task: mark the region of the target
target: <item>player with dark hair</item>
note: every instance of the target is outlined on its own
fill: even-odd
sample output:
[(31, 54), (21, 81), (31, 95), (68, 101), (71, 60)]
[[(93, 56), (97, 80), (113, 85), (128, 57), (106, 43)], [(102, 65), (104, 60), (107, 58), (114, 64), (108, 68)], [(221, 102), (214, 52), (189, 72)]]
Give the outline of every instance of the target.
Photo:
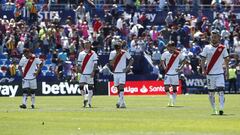
[[(109, 58), (110, 64), (113, 74), (114, 82), (114, 86), (118, 89), (119, 99), (116, 105), (118, 109), (119, 108), (126, 108), (126, 104), (124, 98), (124, 88), (126, 80), (126, 74), (130, 69), (130, 68), (134, 61), (130, 54), (126, 51), (122, 49), (122, 42), (118, 40), (114, 46), (115, 50), (111, 51)], [(128, 66), (127, 64), (127, 60), (129, 60)]]
[(24, 55), (21, 59), (19, 63), (19, 67), (18, 68), (21, 74), (23, 79), (22, 82), (23, 96), (22, 105), (20, 105), (20, 108), (26, 109), (28, 107), (26, 106), (27, 100), (27, 96), (30, 95), (31, 95), (31, 99), (32, 103), (31, 108), (34, 109), (35, 107), (35, 93), (37, 89), (37, 80), (36, 78), (39, 73), (41, 70), (42, 65), (43, 65), (41, 60), (34, 55), (33, 55), (29, 49), (24, 49), (23, 53)]
[[(97, 68), (97, 64), (98, 58), (97, 54), (92, 50), (91, 49), (91, 44), (89, 41), (85, 41), (84, 44), (84, 49), (83, 51), (79, 53), (78, 60), (78, 64), (79, 70), (81, 74), (79, 84), (80, 82), (80, 87), (81, 93), (83, 97), (83, 107), (86, 107), (87, 105), (90, 107), (92, 107), (92, 99), (94, 87), (94, 78), (95, 72)], [(84, 85), (88, 85), (88, 90), (84, 89)]]
[[(225, 100), (224, 95), (225, 81), (224, 76), (223, 63), (225, 63), (226, 71), (226, 79), (228, 79), (228, 69), (229, 55), (227, 51), (227, 48), (219, 42), (221, 37), (220, 34), (219, 30), (216, 29), (211, 31), (211, 44), (205, 46), (201, 54), (200, 54), (202, 58), (201, 65), (203, 74), (206, 75), (207, 79), (207, 84), (209, 96), (209, 100), (211, 104), (213, 110), (215, 114), (218, 114), (223, 115), (224, 104)], [(220, 107), (219, 108), (219, 113), (218, 111), (215, 104), (215, 92), (218, 92), (219, 96)]]
[[(181, 53), (178, 49), (177, 51), (176, 45), (174, 41), (169, 41), (167, 45), (167, 51), (165, 51), (162, 55), (161, 59), (160, 66), (162, 66), (165, 72), (164, 80), (164, 84), (165, 90), (169, 98), (169, 101), (168, 106), (174, 106), (176, 102), (177, 92), (177, 87), (179, 84), (179, 72), (183, 67), (186, 62), (185, 58)], [(173, 93), (171, 96), (170, 89), (171, 85), (173, 89)]]

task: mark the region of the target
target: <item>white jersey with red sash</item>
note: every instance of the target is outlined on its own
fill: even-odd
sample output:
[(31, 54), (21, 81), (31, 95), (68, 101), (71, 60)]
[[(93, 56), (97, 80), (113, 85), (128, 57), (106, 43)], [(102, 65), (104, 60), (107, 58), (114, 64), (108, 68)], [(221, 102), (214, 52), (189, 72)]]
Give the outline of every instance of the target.
[(116, 57), (116, 52), (115, 50), (111, 52), (109, 58), (110, 61), (114, 60), (113, 63), (114, 61), (113, 68), (113, 72), (116, 73), (123, 73), (123, 71), (126, 67), (127, 61), (128, 60), (132, 57), (131, 56), (127, 51), (123, 50), (121, 50), (121, 51)]
[(37, 77), (34, 76), (34, 72), (35, 73), (37, 69), (37, 65), (41, 64), (43, 62), (40, 59), (34, 56), (32, 56), (28, 59), (24, 56), (23, 56), (20, 61), (19, 64), (19, 66), (23, 67), (23, 79), (33, 79)]
[(179, 51), (173, 52), (175, 53), (169, 53), (171, 52), (167, 51), (163, 53), (161, 57), (161, 60), (165, 61), (166, 68), (165, 70), (165, 74), (170, 75), (177, 75), (178, 73), (177, 74), (176, 70), (179, 66), (180, 62), (184, 60), (185, 58)]
[(94, 64), (97, 64), (98, 58), (97, 54), (93, 51), (90, 51), (86, 52), (85, 50), (81, 52), (80, 53), (78, 57), (78, 64), (82, 65), (81, 66), (82, 74), (87, 75), (89, 75), (93, 72)]
[(224, 63), (224, 58), (228, 57), (229, 56), (227, 51), (226, 47), (222, 46), (224, 45), (219, 45), (218, 47), (214, 47), (211, 45), (206, 45), (203, 50), (201, 54), (200, 55), (205, 58), (206, 58), (207, 64), (207, 71), (206, 69), (207, 74), (213, 75), (216, 74), (216, 75), (219, 74), (223, 74), (224, 72), (222, 64)]

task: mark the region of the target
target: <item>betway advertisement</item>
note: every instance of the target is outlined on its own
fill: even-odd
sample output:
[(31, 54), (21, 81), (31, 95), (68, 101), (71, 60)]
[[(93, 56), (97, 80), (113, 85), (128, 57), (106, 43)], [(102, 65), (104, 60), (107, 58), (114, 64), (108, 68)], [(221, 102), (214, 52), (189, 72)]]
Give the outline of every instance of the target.
[[(124, 95), (165, 95), (164, 82), (162, 81), (127, 81), (124, 90)], [(113, 81), (109, 82), (109, 94), (110, 96), (114, 95), (118, 95), (118, 91), (116, 87), (115, 88)], [(178, 94), (180, 94), (182, 93), (181, 86), (177, 87)], [(172, 90), (172, 88), (169, 89)]]
[[(80, 89), (79, 88), (79, 84), (65, 81), (60, 81), (55, 78), (54, 79), (51, 77), (40, 77), (37, 82), (37, 86), (36, 95), (39, 96), (61, 96), (76, 95), (80, 95), (81, 93)], [(2, 77), (4, 78), (0, 78), (0, 96), (7, 96), (11, 97), (20, 96), (22, 95), (22, 79), (19, 77), (12, 78), (10, 77)], [(94, 91), (94, 95), (107, 95), (107, 82), (97, 82), (95, 85), (96, 90)], [(83, 88), (87, 89), (87, 85)]]

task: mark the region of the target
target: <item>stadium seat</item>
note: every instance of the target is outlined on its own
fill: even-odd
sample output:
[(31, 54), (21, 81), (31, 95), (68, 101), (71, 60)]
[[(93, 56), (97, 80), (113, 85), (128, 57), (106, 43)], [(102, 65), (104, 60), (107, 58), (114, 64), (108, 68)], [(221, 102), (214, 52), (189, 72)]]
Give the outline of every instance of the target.
[(5, 65), (10, 65), (12, 63), (8, 58), (5, 62)]
[(46, 59), (51, 60), (52, 56), (52, 54), (47, 54), (47, 55)]
[(42, 70), (48, 70), (48, 67), (46, 66), (44, 66), (43, 65)]
[(7, 57), (5, 55), (1, 54), (0, 55), (0, 60), (7, 59)]
[(51, 65), (52, 64), (51, 60), (47, 59), (45, 62), (46, 65)]

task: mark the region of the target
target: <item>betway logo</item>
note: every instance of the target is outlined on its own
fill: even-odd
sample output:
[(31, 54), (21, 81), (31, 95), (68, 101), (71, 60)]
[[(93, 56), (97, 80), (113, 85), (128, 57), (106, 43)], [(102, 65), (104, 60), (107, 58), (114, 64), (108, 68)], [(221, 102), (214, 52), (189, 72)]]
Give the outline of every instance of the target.
[(0, 85), (0, 94), (4, 96), (8, 96), (13, 97), (15, 96), (19, 86), (17, 85)]
[(64, 95), (65, 94), (80, 94), (80, 92), (79, 85), (77, 84), (70, 84), (67, 82), (62, 82), (59, 84), (52, 84), (52, 85), (45, 83), (47, 82), (42, 82), (42, 92), (44, 95), (53, 94), (57, 95), (60, 94)]
[(199, 87), (203, 87), (206, 83), (206, 79), (187, 79), (186, 83), (188, 87), (189, 86), (192, 87), (190, 86)]

